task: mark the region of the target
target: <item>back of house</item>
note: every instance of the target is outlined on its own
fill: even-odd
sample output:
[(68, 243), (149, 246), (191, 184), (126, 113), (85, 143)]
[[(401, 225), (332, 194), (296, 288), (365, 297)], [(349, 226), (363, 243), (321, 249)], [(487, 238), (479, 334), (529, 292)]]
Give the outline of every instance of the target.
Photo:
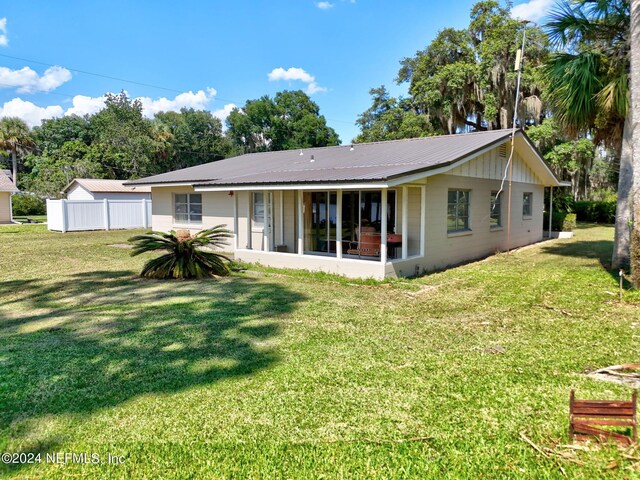
[(500, 251), (540, 241), (543, 237), (544, 188), (564, 186), (548, 168), (531, 142), (522, 131), (500, 130), (475, 133), (288, 151), (253, 153), (129, 182), (127, 186), (150, 186), (153, 199), (153, 229), (160, 231), (179, 229), (199, 230), (223, 223), (235, 234), (230, 248), (238, 259), (276, 267), (318, 270), (354, 277), (379, 279), (391, 276), (408, 276), (461, 263)]

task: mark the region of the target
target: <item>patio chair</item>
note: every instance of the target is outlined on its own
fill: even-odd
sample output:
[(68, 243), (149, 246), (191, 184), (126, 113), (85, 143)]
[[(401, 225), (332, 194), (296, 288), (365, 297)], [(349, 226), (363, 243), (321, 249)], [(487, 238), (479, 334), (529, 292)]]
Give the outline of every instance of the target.
[(376, 232), (374, 227), (361, 227), (361, 238), (356, 242), (349, 242), (349, 248), (347, 251), (348, 254), (363, 256), (380, 256), (381, 240), (381, 234)]

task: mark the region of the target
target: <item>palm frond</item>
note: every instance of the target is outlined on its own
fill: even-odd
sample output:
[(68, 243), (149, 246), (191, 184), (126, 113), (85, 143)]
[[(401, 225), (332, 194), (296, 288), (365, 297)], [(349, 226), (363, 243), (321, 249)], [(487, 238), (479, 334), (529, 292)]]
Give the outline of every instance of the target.
[(164, 255), (147, 261), (142, 270), (141, 276), (160, 279), (173, 278), (178, 279), (210, 277), (228, 275), (230, 271), (227, 264), (231, 259), (210, 249), (220, 249), (228, 244), (227, 239), (234, 236), (222, 225), (218, 225), (209, 229), (203, 230), (192, 236), (188, 232), (178, 233), (172, 231), (168, 233), (158, 232), (151, 232), (147, 234), (133, 236), (128, 240), (135, 245), (130, 255), (134, 256), (153, 251), (168, 251)]
[(626, 117), (629, 106), (629, 97), (630, 93), (629, 88), (628, 75), (625, 73), (612, 78), (601, 90), (596, 96), (596, 100), (597, 104), (606, 116), (616, 116), (622, 118)]
[(547, 64), (543, 69), (543, 75), (549, 87), (549, 99), (556, 112), (556, 117), (563, 125), (585, 130), (591, 127), (597, 114), (596, 97), (602, 88), (599, 72), (600, 64), (600, 54), (592, 52), (584, 52), (579, 54), (559, 53), (552, 55)]

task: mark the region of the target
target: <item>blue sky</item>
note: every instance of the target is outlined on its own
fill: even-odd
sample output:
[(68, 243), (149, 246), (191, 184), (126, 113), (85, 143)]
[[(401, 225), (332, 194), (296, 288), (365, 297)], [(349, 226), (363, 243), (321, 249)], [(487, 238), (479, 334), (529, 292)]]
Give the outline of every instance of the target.
[[(345, 144), (359, 132), (354, 121), (370, 104), (369, 89), (384, 84), (396, 95), (406, 93), (406, 87), (394, 84), (400, 59), (425, 47), (443, 27), (465, 27), (474, 1), (380, 0), (273, 0), (267, 1), (153, 1), (139, 2), (35, 1), (5, 2), (0, 9), (0, 116), (20, 116), (32, 125), (40, 124), (40, 119), (72, 113), (92, 113), (101, 107), (104, 93), (125, 90), (133, 97), (141, 97), (147, 116), (159, 110), (178, 109), (182, 106), (209, 109), (222, 119), (234, 105), (241, 106), (247, 100), (286, 89), (303, 89), (309, 93)], [(552, 0), (529, 0), (516, 7), (520, 14), (535, 20), (551, 5)], [(95, 73), (154, 86), (147, 86), (81, 73), (76, 70)]]

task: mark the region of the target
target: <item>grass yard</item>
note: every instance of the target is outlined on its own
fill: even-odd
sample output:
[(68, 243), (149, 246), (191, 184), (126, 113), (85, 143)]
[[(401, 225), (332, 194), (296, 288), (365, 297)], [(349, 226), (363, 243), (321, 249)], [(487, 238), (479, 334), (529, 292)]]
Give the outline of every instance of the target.
[[(237, 274), (221, 281), (159, 282), (135, 278), (145, 258), (131, 258), (127, 249), (110, 245), (125, 243), (131, 232), (50, 233), (45, 226), (0, 227), (0, 452), (41, 452), (42, 464), (0, 466), (0, 475), (26, 478), (563, 478), (640, 478), (640, 451), (624, 453), (611, 446), (582, 452), (568, 449), (568, 391), (575, 387), (579, 398), (630, 398), (629, 388), (588, 379), (583, 373), (597, 367), (640, 361), (640, 296), (629, 291), (623, 304), (617, 302), (617, 278), (603, 268), (612, 248), (613, 228), (583, 225), (573, 239), (545, 243), (422, 278), (381, 283), (349, 281), (328, 275), (270, 271)], [(102, 465), (45, 463), (46, 452), (99, 453)], [(520, 431), (538, 445), (564, 454), (543, 456), (522, 440)], [(107, 454), (124, 456), (123, 464), (106, 464)]]

